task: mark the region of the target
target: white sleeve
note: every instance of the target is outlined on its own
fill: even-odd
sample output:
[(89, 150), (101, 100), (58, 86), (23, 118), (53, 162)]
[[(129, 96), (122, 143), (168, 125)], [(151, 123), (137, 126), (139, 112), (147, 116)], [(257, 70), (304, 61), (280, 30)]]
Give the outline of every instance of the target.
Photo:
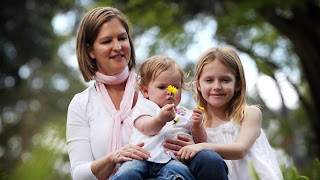
[(68, 152), (71, 164), (71, 174), (73, 179), (78, 180), (98, 180), (94, 175), (91, 170), (91, 164), (94, 160), (92, 153), (91, 146), (89, 139), (90, 135), (90, 128), (86, 113), (83, 106), (83, 103), (79, 102), (75, 96), (70, 103), (68, 110), (67, 119), (67, 124), (66, 135)]
[(152, 116), (152, 117), (156, 115), (160, 112), (160, 107), (158, 105), (151, 101), (145, 98), (141, 95), (139, 95), (138, 100), (133, 110), (131, 117), (133, 123), (134, 125), (134, 121), (141, 116), (146, 115)]

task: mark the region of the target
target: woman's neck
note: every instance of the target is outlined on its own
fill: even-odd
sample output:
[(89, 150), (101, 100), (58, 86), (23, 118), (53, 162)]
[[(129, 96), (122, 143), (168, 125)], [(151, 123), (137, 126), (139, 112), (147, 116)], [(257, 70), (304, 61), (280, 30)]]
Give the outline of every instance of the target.
[(126, 85), (126, 80), (125, 82), (118, 84), (111, 85), (109, 84), (104, 84), (106, 88), (108, 91), (108, 92), (111, 91), (122, 91), (122, 93), (125, 89)]
[(120, 105), (121, 101), (123, 98), (124, 93), (126, 85), (126, 82), (123, 83), (114, 85), (109, 85), (105, 84), (105, 86), (109, 94), (110, 98), (112, 101), (116, 109), (118, 110), (120, 109)]

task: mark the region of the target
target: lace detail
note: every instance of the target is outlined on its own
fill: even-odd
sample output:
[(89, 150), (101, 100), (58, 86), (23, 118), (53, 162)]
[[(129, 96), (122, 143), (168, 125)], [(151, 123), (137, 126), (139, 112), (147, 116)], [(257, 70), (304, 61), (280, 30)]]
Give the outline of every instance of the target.
[[(240, 126), (233, 124), (230, 120), (229, 122), (222, 124), (219, 126), (215, 128), (206, 128), (208, 138), (208, 142), (221, 143), (225, 143), (235, 141), (235, 137), (237, 136), (238, 132), (236, 131), (235, 130), (233, 126)], [(237, 130), (240, 127), (236, 127)]]

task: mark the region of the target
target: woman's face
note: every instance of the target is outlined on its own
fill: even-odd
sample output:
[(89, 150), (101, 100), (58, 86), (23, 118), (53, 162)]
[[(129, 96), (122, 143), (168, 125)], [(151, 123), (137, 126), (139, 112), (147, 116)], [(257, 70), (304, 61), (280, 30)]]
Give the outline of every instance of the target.
[(121, 23), (116, 17), (107, 22), (102, 25), (96, 39), (95, 40), (92, 47), (88, 47), (88, 51), (91, 58), (96, 60), (98, 71), (103, 74), (111, 76), (120, 73), (128, 64), (130, 60), (131, 54), (131, 49), (128, 35), (126, 30)]

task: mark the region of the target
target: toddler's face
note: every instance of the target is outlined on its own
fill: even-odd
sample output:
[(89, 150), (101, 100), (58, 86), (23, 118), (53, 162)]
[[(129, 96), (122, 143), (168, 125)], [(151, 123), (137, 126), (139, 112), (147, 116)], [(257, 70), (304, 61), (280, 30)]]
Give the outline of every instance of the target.
[[(164, 105), (168, 104), (172, 104), (172, 101), (176, 107), (180, 103), (181, 99), (181, 86), (182, 88), (181, 81), (182, 77), (178, 70), (173, 72), (171, 71), (165, 71), (161, 73), (152, 81), (151, 81), (147, 87), (143, 86), (142, 85), (141, 90), (145, 98), (147, 98), (152, 101), (156, 103), (161, 109)], [(170, 93), (167, 89), (167, 88), (170, 84), (171, 85), (177, 88), (178, 90), (174, 95), (174, 100), (171, 99)]]

